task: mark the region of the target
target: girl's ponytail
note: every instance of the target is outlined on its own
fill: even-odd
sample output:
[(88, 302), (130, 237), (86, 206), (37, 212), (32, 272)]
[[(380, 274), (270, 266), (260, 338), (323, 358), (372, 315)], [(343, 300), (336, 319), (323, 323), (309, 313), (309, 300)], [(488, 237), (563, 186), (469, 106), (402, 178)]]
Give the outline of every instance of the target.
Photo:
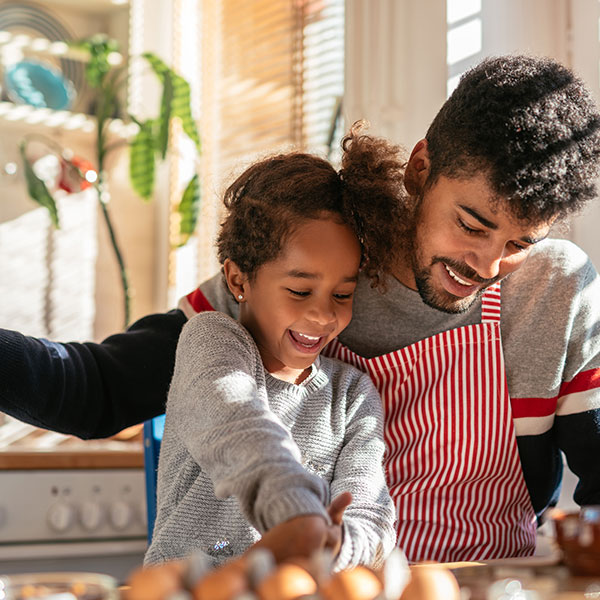
[(342, 167), (338, 174), (343, 183), (342, 192), (345, 213), (353, 218), (355, 230), (363, 246), (364, 259), (363, 271), (371, 279), (373, 287), (385, 288), (385, 274), (393, 272), (396, 266), (403, 247), (403, 240), (409, 220), (408, 211), (408, 197), (403, 181), (405, 165), (404, 150), (384, 139), (370, 136), (361, 133), (367, 124), (363, 121), (357, 121), (342, 141)]

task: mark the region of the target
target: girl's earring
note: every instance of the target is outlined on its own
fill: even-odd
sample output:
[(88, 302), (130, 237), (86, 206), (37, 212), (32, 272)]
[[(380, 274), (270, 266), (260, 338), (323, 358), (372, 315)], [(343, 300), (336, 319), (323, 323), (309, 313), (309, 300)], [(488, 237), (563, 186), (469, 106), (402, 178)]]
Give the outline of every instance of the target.
[(243, 295), (241, 294), (238, 295), (238, 300), (241, 300), (239, 301), (243, 300)]

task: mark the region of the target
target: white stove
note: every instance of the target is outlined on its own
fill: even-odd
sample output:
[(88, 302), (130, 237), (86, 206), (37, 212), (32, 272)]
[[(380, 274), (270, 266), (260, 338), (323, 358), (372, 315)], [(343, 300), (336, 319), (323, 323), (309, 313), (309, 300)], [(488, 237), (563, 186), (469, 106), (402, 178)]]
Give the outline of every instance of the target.
[(0, 471), (0, 573), (12, 573), (54, 570), (103, 572), (114, 576), (120, 581), (124, 581), (129, 573), (142, 563), (147, 541), (144, 473), (142, 469), (86, 469), (62, 470), (18, 470)]
[(72, 439), (67, 444), (34, 450), (29, 446), (13, 446), (0, 453), (0, 574), (46, 571), (87, 571), (107, 573), (124, 582), (133, 569), (141, 565), (147, 544), (145, 485), (141, 443), (85, 442)]

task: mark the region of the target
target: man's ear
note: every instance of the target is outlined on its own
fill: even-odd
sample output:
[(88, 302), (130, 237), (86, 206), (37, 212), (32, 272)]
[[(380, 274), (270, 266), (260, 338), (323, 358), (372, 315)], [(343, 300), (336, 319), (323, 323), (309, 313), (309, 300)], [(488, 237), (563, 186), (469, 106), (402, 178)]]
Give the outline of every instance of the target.
[(411, 196), (418, 196), (422, 191), (429, 174), (430, 164), (429, 156), (426, 139), (422, 139), (414, 146), (405, 170), (404, 180), (404, 184), (407, 191)]
[(235, 262), (228, 258), (224, 262), (223, 269), (228, 288), (231, 292), (238, 303), (244, 302), (247, 282), (247, 276), (243, 273)]

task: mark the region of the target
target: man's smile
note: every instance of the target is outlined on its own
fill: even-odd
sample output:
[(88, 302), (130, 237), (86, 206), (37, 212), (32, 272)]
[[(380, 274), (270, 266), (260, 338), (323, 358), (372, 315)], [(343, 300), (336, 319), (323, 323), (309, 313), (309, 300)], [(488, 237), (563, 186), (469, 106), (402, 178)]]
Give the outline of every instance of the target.
[(471, 286), (474, 285), (460, 278), (455, 272), (451, 270), (449, 266), (444, 263), (445, 268), (452, 278), (460, 284), (466, 286)]

